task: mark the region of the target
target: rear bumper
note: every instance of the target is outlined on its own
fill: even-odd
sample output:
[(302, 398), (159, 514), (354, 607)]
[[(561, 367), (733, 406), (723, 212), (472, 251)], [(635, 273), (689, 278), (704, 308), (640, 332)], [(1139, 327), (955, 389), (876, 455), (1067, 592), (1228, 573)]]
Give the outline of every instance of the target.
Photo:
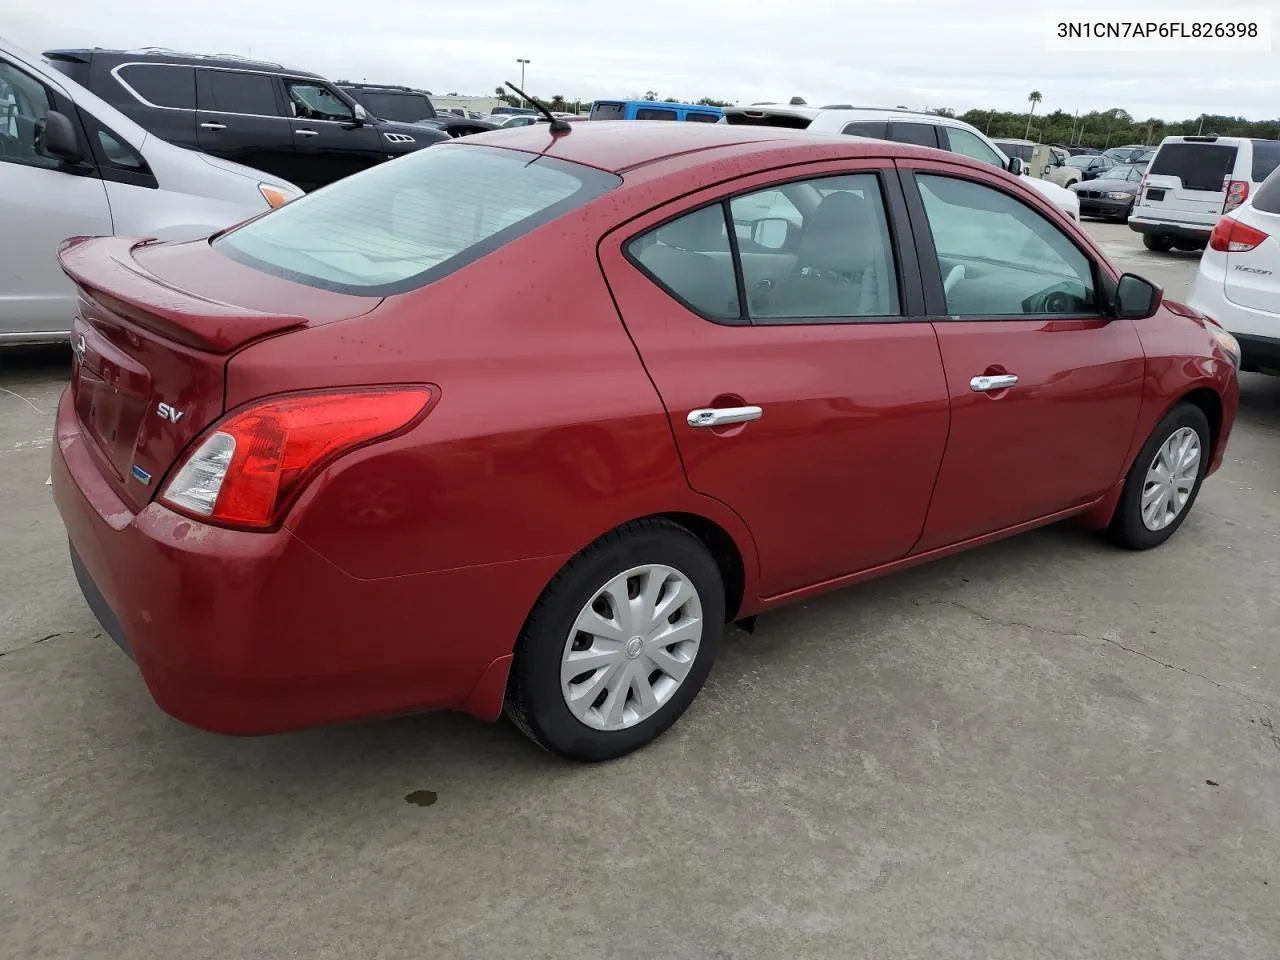
[(259, 734), (420, 710), (458, 708), (495, 720), (501, 708), (506, 666), (527, 612), (561, 563), (561, 558), (544, 558), (372, 580), (351, 578), (286, 530), (254, 534), (196, 523), (153, 502), (134, 514), (104, 480), (75, 419), (68, 391), (59, 403), (52, 469), (53, 495), (69, 536), (76, 575), (87, 600), (107, 632), (134, 658), (155, 701), (172, 716), (203, 729), (230, 734)]
[(1130, 216), (1128, 222), (1130, 229), (1141, 234), (1163, 236), (1176, 239), (1207, 241), (1213, 229), (1213, 225), (1201, 225), (1164, 221), (1148, 217), (1136, 211)]
[(1280, 314), (1240, 305), (1229, 300), (1225, 297), (1222, 255), (1206, 254), (1187, 300), (1189, 306), (1207, 315), (1236, 337), (1241, 346), (1243, 371), (1267, 370), (1280, 372)]

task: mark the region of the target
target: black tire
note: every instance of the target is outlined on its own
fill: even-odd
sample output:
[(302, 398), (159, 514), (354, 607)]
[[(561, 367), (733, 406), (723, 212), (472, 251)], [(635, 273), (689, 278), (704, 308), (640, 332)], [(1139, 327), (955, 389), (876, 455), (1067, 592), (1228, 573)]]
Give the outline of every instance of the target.
[[(570, 760), (592, 762), (617, 758), (648, 744), (671, 726), (695, 698), (709, 674), (725, 622), (724, 586), (719, 569), (707, 547), (688, 530), (670, 521), (655, 519), (631, 522), (602, 537), (568, 562), (544, 591), (528, 619), (516, 645), (504, 710), (515, 725), (544, 749)], [(634, 567), (656, 562), (678, 570), (696, 589), (702, 612), (702, 634), (692, 666), (680, 685), (653, 715), (630, 727), (609, 731), (596, 730), (572, 715), (562, 692), (560, 672), (565, 643), (580, 611), (610, 579)]]
[(1143, 234), (1143, 240), (1144, 246), (1149, 250), (1156, 252), (1167, 252), (1172, 249), (1173, 243), (1169, 237), (1150, 234)]
[[(1204, 479), (1211, 451), (1211, 434), (1208, 420), (1200, 408), (1190, 403), (1182, 403), (1169, 412), (1157, 425), (1134, 461), (1126, 478), (1124, 489), (1108, 533), (1114, 542), (1129, 549), (1145, 550), (1162, 544), (1179, 528), (1193, 507)], [(1197, 476), (1186, 504), (1178, 515), (1166, 526), (1159, 530), (1151, 530), (1144, 524), (1141, 514), (1141, 500), (1148, 470), (1160, 448), (1174, 432), (1183, 427), (1190, 427), (1198, 434), (1201, 446), (1201, 453)]]
[(1117, 222), (1126, 223), (1132, 214), (1134, 207), (1134, 202), (1131, 201), (1125, 210), (1118, 215)]

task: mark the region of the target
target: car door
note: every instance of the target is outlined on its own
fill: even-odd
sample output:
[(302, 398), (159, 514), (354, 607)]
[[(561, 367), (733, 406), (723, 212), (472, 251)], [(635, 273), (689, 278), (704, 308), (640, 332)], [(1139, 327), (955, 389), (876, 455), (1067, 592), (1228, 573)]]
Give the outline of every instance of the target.
[(292, 131), (303, 183), (310, 185), (308, 189), (330, 183), (379, 163), (388, 158), (388, 150), (382, 146), (381, 134), (376, 124), (369, 122), (357, 122), (353, 106), (324, 83), (285, 77), (283, 81), (286, 99), (290, 110)]
[[(691, 487), (732, 507), (748, 525), (759, 549), (761, 591), (770, 597), (900, 558), (908, 552), (921, 531), (947, 435), (946, 387), (933, 328), (923, 319), (914, 248), (897, 240), (906, 220), (900, 187), (888, 161), (841, 161), (742, 178), (734, 186), (706, 189), (653, 211), (604, 238), (600, 259), (625, 324), (665, 405)], [(726, 225), (751, 218), (772, 200), (754, 194), (781, 191), (802, 216), (798, 241), (789, 250), (738, 257), (739, 239)]]
[(41, 335), (68, 332), (75, 309), (75, 290), (58, 265), (56, 251), (62, 240), (74, 235), (112, 235), (112, 219), (105, 188), (92, 162), (72, 167), (42, 150), (41, 135), (50, 110), (58, 110), (75, 126), (87, 159), (90, 155), (73, 103), (45, 80), (0, 57), (0, 226), (0, 340), (36, 338)]
[(265, 72), (204, 67), (197, 69), (197, 139), (200, 150), (277, 176), (303, 186), (297, 179), (293, 132), (285, 112), (275, 77)]
[(1144, 354), (1132, 322), (1106, 316), (1108, 272), (1088, 243), (1044, 214), (1037, 201), (1019, 195), (1008, 185), (975, 171), (929, 161), (899, 161), (913, 221), (951, 401), (951, 433), (919, 551), (945, 546), (1047, 517), (1093, 501), (1120, 481), (1139, 414), (1145, 365)]

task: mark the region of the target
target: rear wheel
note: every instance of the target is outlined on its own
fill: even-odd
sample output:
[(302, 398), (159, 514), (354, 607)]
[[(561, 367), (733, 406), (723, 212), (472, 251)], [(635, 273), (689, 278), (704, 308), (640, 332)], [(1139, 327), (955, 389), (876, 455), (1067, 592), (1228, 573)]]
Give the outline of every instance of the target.
[(1173, 409), (1156, 427), (1132, 465), (1109, 533), (1116, 542), (1131, 549), (1148, 549), (1164, 542), (1178, 529), (1195, 502), (1207, 468), (1210, 451), (1210, 429), (1205, 413), (1193, 404), (1183, 403)]
[(1167, 252), (1172, 249), (1173, 243), (1169, 237), (1149, 234), (1143, 234), (1143, 240), (1144, 246), (1149, 250), (1157, 252)]
[(536, 743), (570, 760), (596, 761), (620, 757), (652, 741), (675, 722), (695, 698), (710, 671), (724, 623), (724, 588), (719, 570), (706, 545), (682, 527), (662, 519), (629, 523), (592, 544), (567, 564), (543, 593), (518, 640), (505, 709), (510, 719)]

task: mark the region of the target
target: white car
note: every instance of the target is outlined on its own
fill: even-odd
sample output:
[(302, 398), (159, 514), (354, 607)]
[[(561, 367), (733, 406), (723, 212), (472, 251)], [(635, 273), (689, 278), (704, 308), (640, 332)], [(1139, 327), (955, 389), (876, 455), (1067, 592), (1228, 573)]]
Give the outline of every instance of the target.
[(1079, 220), (1079, 200), (1073, 192), (1048, 181), (1030, 176), (1026, 165), (1018, 158), (1010, 159), (988, 138), (973, 126), (953, 118), (907, 110), (845, 105), (814, 107), (793, 102), (786, 105), (764, 104), (724, 108), (723, 122), (796, 128), (818, 133), (847, 134), (926, 146), (950, 151), (997, 166), (1023, 177), (1029, 185), (1073, 219)]
[(1249, 200), (1232, 212), (1221, 217), (1212, 231), (1188, 300), (1190, 306), (1207, 315), (1235, 336), (1240, 345), (1242, 370), (1280, 374), (1280, 172), (1279, 168), (1270, 174)]
[(1143, 234), (1144, 245), (1150, 250), (1162, 252), (1174, 248), (1190, 251), (1203, 249), (1220, 216), (1242, 205), (1280, 163), (1280, 141), (1199, 135), (1165, 137), (1148, 166), (1138, 201), (1129, 220), (1130, 229)]
[(164, 142), (64, 75), (0, 39), (0, 344), (65, 340), (75, 312), (76, 290), (60, 269), (55, 252), (65, 238), (80, 235), (114, 235), (177, 239), (201, 237), (274, 208), (303, 194), (295, 185), (258, 171)]

